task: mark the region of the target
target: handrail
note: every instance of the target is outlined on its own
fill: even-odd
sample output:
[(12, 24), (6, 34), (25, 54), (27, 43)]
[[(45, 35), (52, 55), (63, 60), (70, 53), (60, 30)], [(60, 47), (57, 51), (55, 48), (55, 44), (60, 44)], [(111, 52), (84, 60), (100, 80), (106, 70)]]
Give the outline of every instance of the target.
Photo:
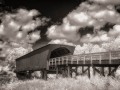
[(94, 60), (99, 60), (99, 64), (101, 64), (102, 60), (109, 60), (109, 64), (111, 64), (111, 60), (116, 59), (120, 59), (120, 51), (112, 51), (110, 52), (96, 53), (85, 54), (75, 55), (68, 55), (54, 58), (52, 58), (49, 60), (53, 66), (54, 62), (56, 66), (58, 60), (58, 64), (61, 64), (62, 63), (63, 65), (65, 60), (66, 62), (70, 61), (72, 65), (74, 59), (75, 61), (76, 59), (77, 64), (79, 60), (80, 61), (83, 61), (84, 65), (86, 60), (90, 60), (91, 63), (91, 65)]

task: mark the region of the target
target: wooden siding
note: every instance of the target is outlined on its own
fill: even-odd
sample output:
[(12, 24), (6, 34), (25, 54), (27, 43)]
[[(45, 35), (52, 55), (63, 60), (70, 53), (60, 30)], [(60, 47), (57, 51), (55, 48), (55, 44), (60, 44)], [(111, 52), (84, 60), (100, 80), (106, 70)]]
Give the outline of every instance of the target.
[(47, 62), (47, 58), (49, 51), (48, 47), (43, 47), (45, 48), (42, 48), (39, 50), (34, 51), (25, 56), (22, 57), (17, 60), (16, 61), (16, 71), (20, 71), (33, 70), (40, 70), (42, 68), (46, 68), (47, 64), (46, 60)]
[(74, 47), (72, 46), (63, 45), (55, 44), (49, 44), (45, 46), (31, 52), (17, 59), (16, 60), (16, 72), (23, 71), (35, 70), (33, 71), (38, 70), (45, 68), (49, 68), (48, 67), (47, 63), (50, 58), (51, 52), (56, 49), (63, 47), (69, 50), (71, 53), (72, 54), (74, 50)]

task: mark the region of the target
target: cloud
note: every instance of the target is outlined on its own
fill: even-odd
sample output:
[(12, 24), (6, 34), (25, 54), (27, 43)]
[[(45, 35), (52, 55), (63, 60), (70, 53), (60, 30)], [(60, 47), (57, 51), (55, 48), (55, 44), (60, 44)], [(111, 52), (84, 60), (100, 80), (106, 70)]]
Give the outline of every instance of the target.
[(34, 32), (29, 35), (28, 36), (28, 41), (29, 43), (33, 43), (37, 41), (37, 40), (41, 38), (40, 35), (40, 31), (36, 31)]
[(51, 44), (59, 44), (66, 45), (75, 46), (75, 44), (71, 43), (64, 39), (55, 39), (57, 40), (52, 40), (48, 43)]
[(65, 18), (62, 25), (58, 26), (59, 25), (54, 25), (49, 28), (48, 27), (47, 36), (48, 38), (57, 39), (65, 39), (69, 41), (78, 41), (80, 36), (79, 36), (78, 32), (77, 32), (79, 27), (74, 26), (70, 25), (70, 23), (65, 19), (67, 18)]
[(96, 44), (93, 44), (89, 43), (87, 44), (83, 44), (82, 46), (80, 45), (76, 45), (74, 53), (76, 55), (81, 54), (92, 53), (105, 52), (105, 49)]
[(85, 2), (81, 4), (80, 5), (76, 10), (74, 10), (70, 13), (69, 13), (67, 17), (70, 23), (74, 25), (77, 25), (81, 27), (92, 26), (94, 26), (94, 28), (99, 28), (106, 24), (107, 22), (112, 23), (120, 23), (120, 17), (119, 12), (118, 14), (112, 5), (108, 5), (104, 6), (102, 5), (92, 4), (92, 5), (86, 2)]
[(96, 3), (103, 4), (112, 4), (116, 5), (120, 4), (120, 0), (90, 0), (88, 1), (92, 1)]
[[(1, 19), (2, 22), (0, 26), (0, 38), (4, 37), (10, 40), (11, 41), (13, 41), (20, 42), (18, 41), (23, 40), (27, 37), (28, 33), (28, 32), (32, 31), (32, 34), (38, 26), (44, 25), (44, 24), (47, 19), (47, 18), (42, 19), (42, 18), (37, 17), (40, 13), (36, 10), (35, 9), (31, 10), (23, 9), (19, 9), (17, 10), (13, 13), (5, 13)], [(36, 34), (36, 31), (34, 35), (33, 34), (31, 38), (32, 42), (35, 41), (40, 38), (39, 34), (40, 33)]]
[[(47, 34), (48, 38), (53, 39), (66, 39), (67, 41), (71, 41), (73, 43), (90, 43), (88, 42), (95, 43), (101, 43), (106, 42), (112, 39), (116, 32), (116, 34), (120, 33), (118, 32), (119, 30), (115, 28), (117, 28), (119, 27), (115, 25), (119, 25), (120, 25), (120, 14), (115, 10), (114, 5), (107, 4), (107, 5), (93, 3), (91, 4), (87, 2), (84, 2), (80, 4), (79, 7), (78, 7), (67, 15), (63, 20), (63, 23), (60, 25), (52, 25), (52, 26), (48, 28)], [(112, 30), (107, 31), (105, 30), (101, 30), (102, 27), (106, 27), (104, 26), (108, 23), (113, 24), (116, 26), (114, 26)], [(89, 29), (85, 29), (85, 35), (82, 34), (83, 30), (80, 28), (85, 28), (88, 27), (93, 27), (92, 33), (91, 34)], [(105, 2), (113, 2), (110, 0), (110, 1), (106, 0)], [(116, 4), (117, 2), (117, 0), (116, 0)], [(105, 0), (101, 0), (103, 1)]]
[(120, 25), (115, 25), (114, 24), (113, 29), (110, 30), (108, 34), (110, 35), (108, 36), (115, 37), (116, 37), (120, 35)]

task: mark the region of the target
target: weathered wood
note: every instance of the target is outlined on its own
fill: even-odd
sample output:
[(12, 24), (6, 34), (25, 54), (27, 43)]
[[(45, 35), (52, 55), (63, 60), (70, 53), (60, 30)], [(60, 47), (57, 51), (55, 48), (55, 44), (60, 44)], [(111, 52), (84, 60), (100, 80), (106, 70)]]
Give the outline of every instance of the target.
[(47, 80), (47, 70), (46, 69), (42, 69), (41, 71), (42, 75), (42, 79)]
[(88, 76), (90, 79), (90, 66), (88, 66)]
[(59, 67), (57, 65), (56, 67), (56, 78), (58, 78), (59, 71)]
[(112, 69), (109, 75), (111, 75), (115, 77), (115, 71), (117, 70), (118, 66), (114, 67), (113, 71)]
[(82, 75), (84, 72), (84, 66), (82, 66)]
[(102, 55), (100, 55), (99, 61), (99, 65), (100, 63), (101, 65)]
[(96, 67), (92, 66), (93, 70), (93, 74), (95, 77), (96, 71), (95, 73), (95, 68)]
[(76, 77), (78, 74), (78, 66), (75, 67), (76, 73)]
[(111, 51), (109, 54), (109, 64), (111, 64), (112, 56), (111, 55)]
[(86, 68), (83, 72), (83, 73), (88, 72), (86, 71), (90, 68)]
[(62, 74), (63, 78), (66, 77), (66, 67), (64, 66), (62, 70)]
[(94, 67), (94, 70), (100, 74), (101, 73), (98, 69)]
[(69, 66), (67, 66), (67, 77), (71, 77), (71, 67)]
[(111, 67), (108, 67), (108, 76), (112, 75), (111, 74)]
[(105, 76), (104, 71), (104, 67), (100, 67), (101, 69), (101, 75), (104, 76)]

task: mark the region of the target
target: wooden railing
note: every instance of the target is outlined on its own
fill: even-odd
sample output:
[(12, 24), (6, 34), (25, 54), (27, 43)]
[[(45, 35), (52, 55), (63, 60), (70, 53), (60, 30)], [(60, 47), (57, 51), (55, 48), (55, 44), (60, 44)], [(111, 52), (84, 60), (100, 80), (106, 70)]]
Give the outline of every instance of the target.
[(98, 61), (98, 64), (102, 64), (100, 63), (104, 60), (108, 61), (108, 64), (111, 64), (112, 60), (119, 60), (120, 58), (120, 51), (114, 51), (112, 52), (108, 52), (94, 53), (86, 54), (74, 55), (60, 56), (62, 57), (51, 58), (49, 61), (49, 65), (60, 65), (69, 64), (73, 64), (75, 62), (77, 64), (81, 64), (78, 62), (82, 62), (82, 64), (86, 64), (86, 63), (88, 60), (90, 65), (91, 64), (95, 61)]

